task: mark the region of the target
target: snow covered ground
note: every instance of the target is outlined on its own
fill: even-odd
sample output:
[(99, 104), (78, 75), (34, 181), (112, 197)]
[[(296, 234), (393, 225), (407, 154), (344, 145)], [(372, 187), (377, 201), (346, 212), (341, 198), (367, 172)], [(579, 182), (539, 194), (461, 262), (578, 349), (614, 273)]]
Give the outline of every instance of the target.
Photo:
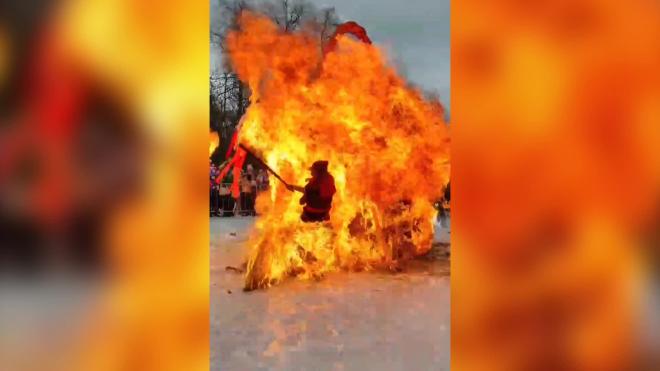
[[(450, 318), (450, 298), (449, 263), (447, 259), (422, 262), (402, 274), (371, 273), (338, 273), (330, 275), (320, 282), (309, 282), (290, 280), (269, 289), (243, 293), (243, 275), (224, 270), (227, 265), (238, 266), (244, 261), (247, 251), (246, 241), (254, 218), (211, 218), (211, 239), (210, 253), (211, 305), (210, 323), (211, 329), (211, 370), (418, 370), (449, 370)], [(436, 239), (442, 242), (449, 242), (449, 230), (439, 224)]]

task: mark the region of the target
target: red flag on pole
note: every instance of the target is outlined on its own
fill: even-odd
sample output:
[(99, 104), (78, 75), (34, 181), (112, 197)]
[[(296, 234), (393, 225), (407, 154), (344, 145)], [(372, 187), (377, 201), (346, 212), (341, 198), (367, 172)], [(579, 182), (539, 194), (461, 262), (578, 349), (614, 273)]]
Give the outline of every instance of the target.
[(365, 29), (357, 23), (353, 21), (351, 21), (338, 25), (335, 32), (330, 39), (328, 43), (324, 49), (324, 55), (332, 51), (336, 48), (337, 40), (337, 36), (345, 34), (351, 34), (356, 37), (363, 42), (367, 44), (372, 44), (371, 38), (370, 40)]
[(231, 155), (235, 150), (237, 154), (238, 153), (237, 149), (238, 145), (238, 138), (245, 119), (245, 114), (240, 120), (237, 126), (236, 127), (235, 132), (230, 143), (226, 156), (227, 160)]
[(234, 159), (233, 176), (233, 183), (231, 189), (232, 195), (234, 198), (238, 198), (240, 194), (240, 190), (239, 186), (240, 182), (241, 171), (246, 158), (246, 153), (242, 148), (238, 148), (235, 155)]
[(234, 159), (230, 160), (221, 171), (219, 175), (217, 176), (215, 181), (216, 181), (217, 185), (218, 183), (219, 185), (226, 176), (230, 169), (233, 167)]
[(226, 155), (227, 160), (231, 155), (236, 146), (237, 143), (238, 133), (240, 131), (236, 130), (233, 136), (228, 149)]

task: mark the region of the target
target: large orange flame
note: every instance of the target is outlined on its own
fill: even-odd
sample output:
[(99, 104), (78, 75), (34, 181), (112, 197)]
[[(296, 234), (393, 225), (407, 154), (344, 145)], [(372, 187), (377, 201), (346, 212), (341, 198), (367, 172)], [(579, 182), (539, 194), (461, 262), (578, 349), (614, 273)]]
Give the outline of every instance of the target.
[(317, 278), (327, 272), (339, 269), (359, 270), (397, 267), (408, 258), (425, 253), (431, 249), (435, 211), (433, 201), (439, 198), (449, 177), (449, 138), (441, 104), (424, 100), (420, 92), (410, 87), (386, 61), (385, 55), (376, 47), (341, 36), (337, 37), (337, 48), (323, 58), (320, 46), (311, 34), (281, 32), (270, 20), (247, 12), (240, 19), (240, 30), (228, 35), (230, 61), (241, 79), (250, 85), (252, 103), (245, 115), (239, 140), (260, 154), (269, 166), (291, 182), (302, 185), (309, 175), (308, 168), (316, 160), (327, 159), (337, 187), (329, 224), (305, 224), (300, 221), (299, 195), (291, 193), (273, 179), (270, 194), (262, 194), (257, 201), (258, 211), (264, 215), (257, 223), (246, 279), (246, 289), (266, 287), (289, 275), (305, 278)]

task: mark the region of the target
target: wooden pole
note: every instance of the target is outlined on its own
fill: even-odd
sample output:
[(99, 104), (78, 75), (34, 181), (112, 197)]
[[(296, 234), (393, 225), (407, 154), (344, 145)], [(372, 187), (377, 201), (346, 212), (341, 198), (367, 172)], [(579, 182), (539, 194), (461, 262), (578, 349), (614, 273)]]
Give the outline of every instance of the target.
[(283, 178), (272, 169), (261, 159), (255, 155), (246, 147), (242, 144), (239, 144), (239, 147), (244, 150), (247, 154), (249, 154), (259, 162), (272, 174), (286, 186), (288, 187), (290, 185)]

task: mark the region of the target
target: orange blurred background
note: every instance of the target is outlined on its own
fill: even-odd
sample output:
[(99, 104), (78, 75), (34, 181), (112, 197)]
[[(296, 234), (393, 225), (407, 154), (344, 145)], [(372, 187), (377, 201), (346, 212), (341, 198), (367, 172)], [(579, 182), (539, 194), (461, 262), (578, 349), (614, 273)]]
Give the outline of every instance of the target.
[(30, 0), (1, 3), (0, 20), (0, 237), (2, 247), (0, 292), (0, 370), (103, 370), (107, 369), (170, 370), (208, 370), (208, 331), (209, 239), (207, 205), (208, 158), (209, 3), (203, 1), (65, 0), (61, 1)]
[(452, 246), (452, 370), (597, 370), (656, 369), (658, 343), (643, 338), (653, 315), (659, 311), (653, 257), (657, 251), (660, 210), (660, 3), (652, 1), (490, 1), (463, 0), (452, 2), (452, 184), (454, 188)]
[[(175, 370), (208, 369), (208, 249), (207, 180), (209, 39), (209, 6), (207, 2), (115, 0), (3, 1), (0, 11), (0, 273), (0, 370), (114, 369)], [(657, 311), (657, 257), (660, 206), (660, 5), (654, 1), (460, 1), (452, 3), (452, 182), (454, 191), (452, 245), (452, 368), (459, 370), (604, 370), (658, 368), (657, 344), (646, 338), (654, 329), (649, 320)]]

